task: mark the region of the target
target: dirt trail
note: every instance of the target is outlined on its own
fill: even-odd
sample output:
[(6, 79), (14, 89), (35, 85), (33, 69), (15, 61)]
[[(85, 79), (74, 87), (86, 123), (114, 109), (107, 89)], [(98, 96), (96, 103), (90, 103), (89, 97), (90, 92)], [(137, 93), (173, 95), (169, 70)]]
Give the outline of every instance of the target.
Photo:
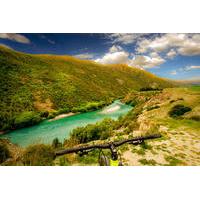
[[(159, 140), (155, 140), (149, 141), (146, 143), (150, 146), (149, 149), (142, 149), (142, 147), (138, 146), (133, 146), (129, 145), (129, 150), (124, 152), (122, 156), (125, 161), (128, 165), (145, 165), (140, 161), (145, 159), (147, 161), (147, 165), (151, 165), (151, 163), (153, 159), (153, 163), (152, 165), (181, 165), (196, 166), (200, 165), (200, 134), (196, 133), (188, 133), (183, 131), (179, 132), (172, 131), (168, 131), (165, 136), (166, 138)], [(150, 164), (148, 163), (150, 160)]]

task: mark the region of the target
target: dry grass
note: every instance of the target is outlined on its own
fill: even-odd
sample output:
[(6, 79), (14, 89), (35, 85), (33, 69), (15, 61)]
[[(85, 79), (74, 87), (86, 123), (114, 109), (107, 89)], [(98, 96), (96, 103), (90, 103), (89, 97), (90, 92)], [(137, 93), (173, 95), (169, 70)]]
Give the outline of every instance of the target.
[[(126, 161), (127, 165), (185, 165), (191, 166), (196, 165), (200, 165), (200, 122), (193, 120), (187, 118), (194, 113), (199, 116), (200, 104), (200, 90), (193, 90), (189, 88), (172, 88), (170, 89), (165, 89), (163, 92), (152, 98), (146, 103), (144, 107), (157, 105), (161, 106), (157, 109), (151, 110), (150, 111), (144, 110), (142, 114), (138, 117), (138, 122), (140, 125), (140, 130), (146, 132), (154, 126), (159, 126), (159, 130), (162, 134), (164, 138), (150, 141), (148, 143), (153, 148), (142, 151), (139, 146), (136, 147), (130, 146), (128, 151), (124, 152), (123, 157)], [(183, 119), (173, 119), (168, 116), (168, 113), (172, 106), (180, 103), (192, 107), (192, 111), (183, 116)]]

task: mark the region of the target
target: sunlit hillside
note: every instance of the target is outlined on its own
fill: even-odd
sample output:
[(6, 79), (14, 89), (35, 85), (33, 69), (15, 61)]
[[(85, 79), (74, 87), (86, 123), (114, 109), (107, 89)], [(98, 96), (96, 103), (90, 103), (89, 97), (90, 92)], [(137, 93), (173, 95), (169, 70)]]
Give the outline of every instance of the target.
[(113, 100), (124, 96), (133, 89), (138, 90), (145, 87), (160, 88), (170, 87), (173, 86), (172, 82), (157, 77), (150, 73), (140, 69), (123, 65), (104, 65), (98, 64), (92, 61), (80, 60), (76, 58), (69, 56), (41, 55), (34, 55), (17, 52), (4, 47), (0, 47), (0, 72), (1, 76), (0, 81), (0, 130), (15, 128), (16, 124), (20, 123), (21, 119), (30, 115), (36, 117), (35, 121), (39, 121), (38, 113), (46, 111), (55, 115), (59, 112), (68, 112), (87, 106), (91, 103), (102, 102), (97, 105), (103, 105)]

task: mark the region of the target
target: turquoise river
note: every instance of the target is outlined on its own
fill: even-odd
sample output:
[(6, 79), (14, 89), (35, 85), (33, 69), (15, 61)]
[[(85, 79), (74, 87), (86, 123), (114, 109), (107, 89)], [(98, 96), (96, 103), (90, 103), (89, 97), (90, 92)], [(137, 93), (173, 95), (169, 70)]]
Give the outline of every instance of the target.
[(115, 101), (115, 102), (108, 106), (96, 111), (78, 114), (71, 116), (66, 117), (55, 120), (50, 121), (46, 120), (38, 124), (33, 126), (12, 131), (6, 134), (0, 136), (1, 137), (10, 139), (11, 142), (19, 145), (20, 146), (25, 147), (29, 145), (39, 143), (43, 143), (50, 144), (54, 138), (58, 138), (61, 141), (68, 137), (70, 133), (74, 128), (87, 125), (88, 124), (92, 124), (98, 122), (96, 121), (101, 121), (106, 118), (111, 118), (115, 120), (120, 116), (124, 115), (125, 114), (132, 109), (132, 107), (128, 105), (122, 103), (118, 100)]

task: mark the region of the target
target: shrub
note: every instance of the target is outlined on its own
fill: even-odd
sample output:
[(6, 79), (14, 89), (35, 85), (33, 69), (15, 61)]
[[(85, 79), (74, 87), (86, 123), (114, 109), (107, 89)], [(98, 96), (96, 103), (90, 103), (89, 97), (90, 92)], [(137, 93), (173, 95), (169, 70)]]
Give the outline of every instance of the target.
[(179, 98), (176, 100), (184, 100), (184, 98)]
[(200, 121), (200, 116), (198, 115), (192, 115), (189, 119), (196, 121)]
[(183, 165), (183, 162), (180, 160), (172, 156), (165, 156), (165, 159), (168, 163), (169, 161), (169, 166), (174, 166)]
[(189, 107), (179, 104), (177, 105), (176, 105), (173, 107), (172, 108), (169, 112), (169, 116), (172, 117), (176, 118), (177, 117), (181, 116), (187, 112), (191, 111), (192, 109)]
[(176, 101), (174, 100), (170, 100), (170, 103), (174, 103)]
[(159, 105), (155, 105), (153, 106), (147, 107), (147, 111), (151, 111), (150, 110), (161, 108), (160, 107)]
[(143, 141), (140, 146), (144, 149), (146, 150), (147, 149), (151, 150), (152, 148), (152, 146), (148, 144), (144, 141)]
[(0, 164), (7, 160), (10, 156), (10, 153), (6, 145), (7, 144), (1, 144), (0, 142)]
[(36, 124), (42, 120), (42, 118), (41, 118), (39, 113), (36, 113), (32, 111), (27, 111), (25, 112), (24, 112), (20, 114), (15, 118), (14, 123), (14, 128), (20, 128), (33, 125)]
[(50, 113), (49, 114), (47, 119), (51, 119), (57, 116), (58, 115), (57, 111), (54, 111)]
[(157, 134), (160, 132), (159, 129), (159, 125), (155, 124), (152, 124), (150, 128), (147, 130), (146, 135), (150, 135)]
[(56, 112), (57, 115), (70, 112), (69, 108), (63, 108), (65, 109), (61, 109)]
[(38, 145), (33, 145), (26, 148), (25, 152), (24, 152), (22, 160), (25, 165), (32, 166), (49, 166), (53, 165), (53, 161), (55, 156), (53, 148), (51, 146), (42, 144), (36, 144)]
[(49, 112), (48, 111), (44, 111), (40, 113), (40, 117), (45, 118), (47, 118), (49, 116)]
[(69, 166), (70, 164), (68, 160), (65, 156), (63, 156), (59, 158), (59, 166)]
[(144, 165), (155, 166), (157, 164), (155, 160), (151, 159), (150, 160), (144, 159), (140, 159), (139, 162)]
[(52, 142), (52, 147), (54, 148), (58, 148), (62, 146), (62, 143), (58, 141), (60, 140), (57, 138), (55, 138)]
[[(89, 166), (94, 165), (96, 165), (98, 162), (99, 154), (99, 150), (97, 149), (93, 149), (95, 150), (90, 151), (85, 154), (81, 155), (77, 155), (77, 160), (79, 164), (80, 165), (82, 166), (87, 165), (91, 165)], [(106, 155), (106, 153), (104, 150), (104, 154)]]
[(95, 140), (103, 139), (102, 140), (106, 139), (111, 136), (113, 128), (114, 128), (115, 122), (114, 120), (109, 119), (105, 119), (101, 122), (99, 122), (95, 124), (90, 124), (84, 127), (79, 127), (73, 130), (71, 134), (71, 139), (75, 140), (79, 143), (85, 143)]
[(83, 113), (85, 112), (94, 111), (101, 108), (106, 105), (107, 105), (107, 103), (103, 101), (99, 101), (101, 102), (89, 102), (85, 104), (80, 106), (81, 107), (74, 107), (72, 110), (72, 112), (79, 112)]
[(158, 91), (163, 89), (149, 87), (143, 87), (145, 88), (141, 88), (140, 91)]

